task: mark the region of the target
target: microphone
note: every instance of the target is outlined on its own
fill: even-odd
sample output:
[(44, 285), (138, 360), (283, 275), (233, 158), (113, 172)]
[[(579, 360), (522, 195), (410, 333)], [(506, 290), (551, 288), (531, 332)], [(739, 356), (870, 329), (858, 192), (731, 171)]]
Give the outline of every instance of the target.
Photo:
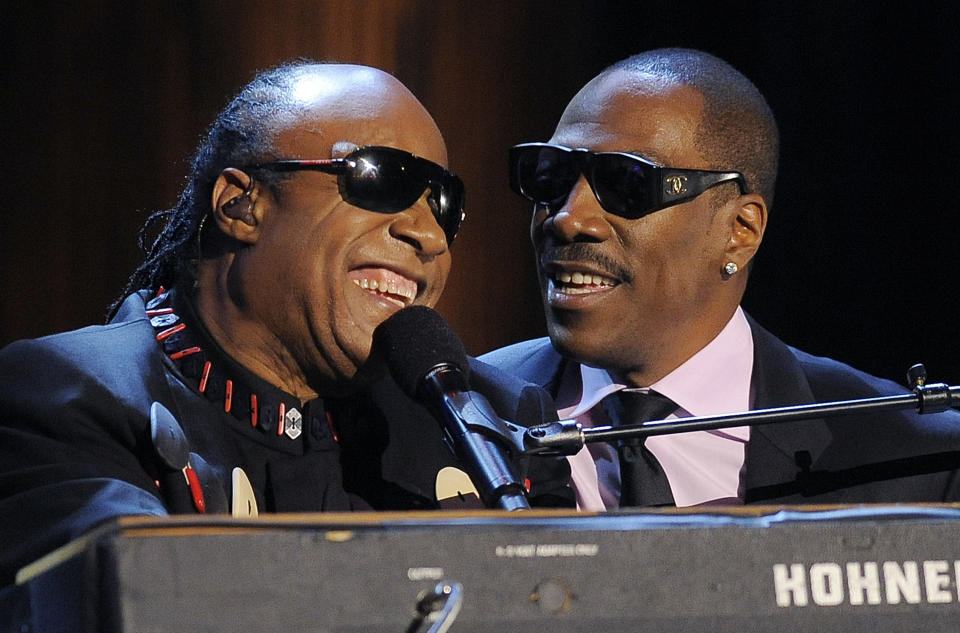
[(468, 387), (469, 367), (463, 343), (438, 313), (424, 306), (411, 306), (396, 312), (376, 329), (373, 336), (373, 354), (383, 357), (393, 378), (404, 392), (413, 399), (426, 405), (440, 424), (449, 448), (464, 463), (486, 507), (499, 507), (506, 510), (529, 509), (524, 486), (517, 478), (500, 445), (478, 429), (496, 429), (506, 424), (496, 414), (486, 398)]

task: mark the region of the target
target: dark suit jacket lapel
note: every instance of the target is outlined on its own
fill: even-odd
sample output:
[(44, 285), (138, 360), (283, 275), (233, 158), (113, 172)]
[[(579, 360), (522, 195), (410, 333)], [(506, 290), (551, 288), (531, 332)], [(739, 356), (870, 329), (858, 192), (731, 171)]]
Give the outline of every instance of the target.
[[(756, 426), (752, 428), (746, 452), (744, 484), (746, 502), (762, 502), (796, 494), (801, 491), (803, 477), (802, 473), (815, 463), (831, 441), (832, 435), (822, 417), (799, 422)], [(754, 340), (754, 365), (752, 375), (752, 387), (754, 395), (754, 408), (759, 409), (813, 403), (815, 398), (800, 364), (787, 346), (748, 317)]]

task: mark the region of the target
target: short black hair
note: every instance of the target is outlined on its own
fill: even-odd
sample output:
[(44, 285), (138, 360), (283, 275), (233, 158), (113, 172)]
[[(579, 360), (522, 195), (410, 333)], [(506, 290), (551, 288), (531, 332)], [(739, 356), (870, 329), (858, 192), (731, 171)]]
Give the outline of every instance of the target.
[[(127, 294), (142, 289), (157, 291), (161, 287), (169, 288), (193, 279), (201, 245), (198, 235), (204, 219), (210, 210), (213, 185), (224, 168), (249, 165), (273, 159), (273, 144), (277, 132), (303, 109), (303, 103), (293, 97), (294, 82), (326, 63), (300, 59), (261, 72), (236, 95), (218, 115), (207, 131), (195, 153), (187, 181), (175, 207), (151, 213), (140, 230), (139, 241), (147, 256), (130, 277), (121, 295), (110, 307), (109, 315), (113, 314)], [(286, 176), (265, 171), (257, 176), (261, 184), (272, 188)], [(148, 248), (150, 238), (157, 226), (162, 227)], [(203, 241), (210, 239), (208, 226)]]
[(768, 207), (772, 207), (779, 156), (779, 134), (775, 118), (765, 98), (752, 82), (728, 63), (706, 52), (683, 48), (663, 48), (640, 53), (609, 66), (601, 75), (620, 70), (654, 75), (676, 83), (697, 89), (704, 97), (704, 111), (696, 135), (696, 148), (714, 170), (739, 170), (745, 177), (748, 190), (762, 195)]

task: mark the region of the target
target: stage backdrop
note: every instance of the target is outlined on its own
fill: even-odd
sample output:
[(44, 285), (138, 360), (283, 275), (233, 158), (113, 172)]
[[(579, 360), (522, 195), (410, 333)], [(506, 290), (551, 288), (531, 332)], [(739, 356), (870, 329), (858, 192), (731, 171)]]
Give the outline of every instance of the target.
[(0, 23), (5, 96), (0, 234), (0, 344), (99, 321), (139, 258), (135, 233), (149, 211), (173, 205), (186, 174), (189, 156), (208, 122), (255, 71), (295, 57), (365, 63), (383, 68), (403, 80), (434, 115), (449, 145), (450, 164), (468, 186), (468, 217), (454, 249), (454, 269), (440, 308), (474, 354), (544, 332), (527, 234), (530, 208), (506, 186), (506, 150), (512, 143), (548, 139), (565, 103), (586, 80), (612, 61), (651, 47), (678, 45), (702, 48), (727, 59), (753, 79), (767, 96), (782, 126), (783, 148), (777, 198), (745, 304), (757, 319), (790, 343), (900, 381), (911, 363), (924, 360), (934, 379), (960, 382), (954, 294), (960, 265), (956, 243), (958, 9), (922, 3), (893, 9), (865, 2), (670, 3), (593, 1), (547, 2), (400, 0), (238, 2), (130, 2), (81, 0), (71, 3), (36, 2), (6, 9)]

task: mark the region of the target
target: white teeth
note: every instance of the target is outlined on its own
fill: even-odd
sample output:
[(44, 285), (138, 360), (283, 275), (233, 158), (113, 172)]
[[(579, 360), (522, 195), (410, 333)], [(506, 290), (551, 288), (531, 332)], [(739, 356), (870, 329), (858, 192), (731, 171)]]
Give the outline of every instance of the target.
[[(616, 285), (616, 280), (611, 278), (595, 274), (587, 274), (578, 272), (570, 273), (563, 271), (559, 271), (553, 275), (556, 281), (566, 286), (571, 283), (577, 286), (611, 287)], [(590, 289), (583, 288), (577, 289), (567, 286), (566, 291), (577, 290), (589, 291)]]
[(411, 289), (407, 289), (402, 287), (398, 287), (395, 282), (387, 282), (382, 284), (376, 280), (363, 278), (365, 279), (352, 279), (353, 283), (363, 289), (373, 290), (383, 294), (388, 294), (403, 297), (408, 303), (413, 301), (416, 293)]

